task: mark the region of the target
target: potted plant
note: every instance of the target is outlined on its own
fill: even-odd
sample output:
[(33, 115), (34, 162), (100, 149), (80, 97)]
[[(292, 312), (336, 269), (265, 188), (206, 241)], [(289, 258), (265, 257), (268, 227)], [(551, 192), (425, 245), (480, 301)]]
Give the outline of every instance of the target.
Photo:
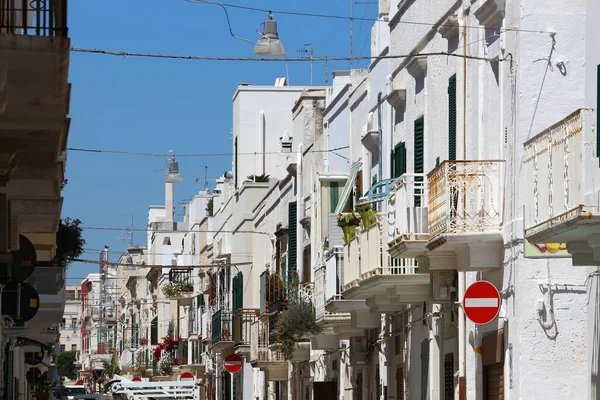
[(192, 292), (194, 291), (194, 287), (192, 283), (184, 283), (182, 284), (181, 285), (181, 292)]
[(147, 345), (149, 341), (148, 338), (143, 337), (139, 339), (139, 343), (142, 347), (143, 346)]
[(273, 274), (269, 276), (267, 296), (267, 303), (273, 303), (278, 300), (281, 300), (284, 296), (284, 282), (279, 274)]
[(158, 368), (161, 375), (171, 375), (173, 372), (173, 367), (174, 363), (172, 358), (170, 354), (169, 353), (165, 353), (160, 359), (160, 360), (158, 364)]
[(358, 206), (357, 211), (360, 215), (360, 219), (362, 220), (363, 226), (365, 230), (369, 230), (369, 228), (377, 222), (376, 216), (378, 211), (372, 209), (371, 204), (365, 204), (367, 205)]
[(172, 298), (178, 296), (182, 291), (182, 284), (178, 282), (172, 282), (165, 284), (162, 288), (162, 290), (166, 297)]
[(361, 219), (353, 213), (349, 213), (345, 214), (340, 213), (337, 220), (338, 226), (341, 227), (344, 234), (344, 239), (347, 245), (349, 243), (352, 237), (352, 234), (356, 229), (360, 223)]
[(316, 323), (315, 306), (310, 302), (295, 295), (291, 300), (288, 308), (280, 313), (277, 322), (275, 335), (279, 350), (286, 360), (292, 359), (294, 352), (298, 347), (298, 343), (302, 341), (307, 336), (312, 335), (316, 335), (322, 332), (322, 327)]

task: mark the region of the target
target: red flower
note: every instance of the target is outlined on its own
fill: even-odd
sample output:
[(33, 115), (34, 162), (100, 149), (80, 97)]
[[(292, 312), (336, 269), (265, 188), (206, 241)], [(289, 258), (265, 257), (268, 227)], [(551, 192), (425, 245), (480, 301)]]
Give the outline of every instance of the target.
[(293, 271), (292, 274), (293, 276), (297, 276), (297, 271)]

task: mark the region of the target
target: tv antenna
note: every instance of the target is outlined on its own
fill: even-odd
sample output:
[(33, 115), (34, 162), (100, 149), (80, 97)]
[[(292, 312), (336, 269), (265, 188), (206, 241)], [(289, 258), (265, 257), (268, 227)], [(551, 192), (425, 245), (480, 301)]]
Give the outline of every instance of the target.
[(306, 44), (305, 43), (303, 48), (297, 50), (298, 52), (299, 53), (306, 54), (305, 59), (310, 59), (310, 85), (313, 86), (313, 56), (314, 52), (310, 42)]

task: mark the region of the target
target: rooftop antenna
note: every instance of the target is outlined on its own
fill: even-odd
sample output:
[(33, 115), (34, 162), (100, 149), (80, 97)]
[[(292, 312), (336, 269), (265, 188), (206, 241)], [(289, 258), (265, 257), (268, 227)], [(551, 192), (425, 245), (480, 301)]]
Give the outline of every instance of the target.
[(325, 63), (325, 86), (327, 86), (329, 82), (328, 79), (328, 64), (327, 55), (324, 57), (326, 58)]
[(310, 85), (313, 86), (313, 53), (314, 55), (313, 49), (310, 42), (306, 44), (304, 44), (304, 48), (298, 49), (298, 53), (303, 53), (307, 55), (308, 56), (302, 57), (306, 59), (310, 59)]
[(351, 70), (353, 66), (353, 24), (354, 26), (353, 10), (354, 0), (350, 0), (350, 33), (349, 37), (350, 41), (350, 54), (349, 69)]

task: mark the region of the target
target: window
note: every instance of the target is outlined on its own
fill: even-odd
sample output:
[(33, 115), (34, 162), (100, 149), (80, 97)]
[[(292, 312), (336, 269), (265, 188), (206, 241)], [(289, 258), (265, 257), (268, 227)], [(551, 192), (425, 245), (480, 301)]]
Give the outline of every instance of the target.
[(77, 351), (77, 346), (76, 344), (72, 344), (71, 347), (71, 351)]
[(77, 318), (72, 318), (71, 321), (71, 327), (74, 328), (77, 326)]
[(448, 145), (449, 151), (448, 156), (448, 160), (456, 160), (456, 121), (457, 117), (456, 112), (456, 74), (449, 78), (448, 91)]
[[(424, 117), (421, 117), (414, 121), (414, 173), (419, 174), (424, 174)], [(421, 207), (421, 196), (414, 196), (414, 207)], [(422, 181), (422, 177), (416, 177), (414, 181), (418, 182)]]
[(337, 182), (331, 182), (330, 185), (330, 213), (335, 213), (335, 210), (337, 205), (339, 201), (339, 183)]
[(60, 346), (60, 351), (63, 352), (65, 351), (65, 346), (66, 345), (62, 344)]
[(449, 353), (444, 356), (444, 400), (453, 400), (454, 398), (454, 353)]
[(405, 142), (399, 142), (395, 147), (391, 155), (391, 178), (397, 178), (406, 173), (406, 159), (407, 155), (406, 146)]
[(288, 277), (287, 275), (288, 282), (292, 282), (292, 273), (297, 270), (296, 260), (297, 238), (297, 233), (296, 228), (298, 223), (297, 220), (297, 206), (296, 202), (292, 202), (288, 204), (288, 254), (289, 258), (288, 269)]

